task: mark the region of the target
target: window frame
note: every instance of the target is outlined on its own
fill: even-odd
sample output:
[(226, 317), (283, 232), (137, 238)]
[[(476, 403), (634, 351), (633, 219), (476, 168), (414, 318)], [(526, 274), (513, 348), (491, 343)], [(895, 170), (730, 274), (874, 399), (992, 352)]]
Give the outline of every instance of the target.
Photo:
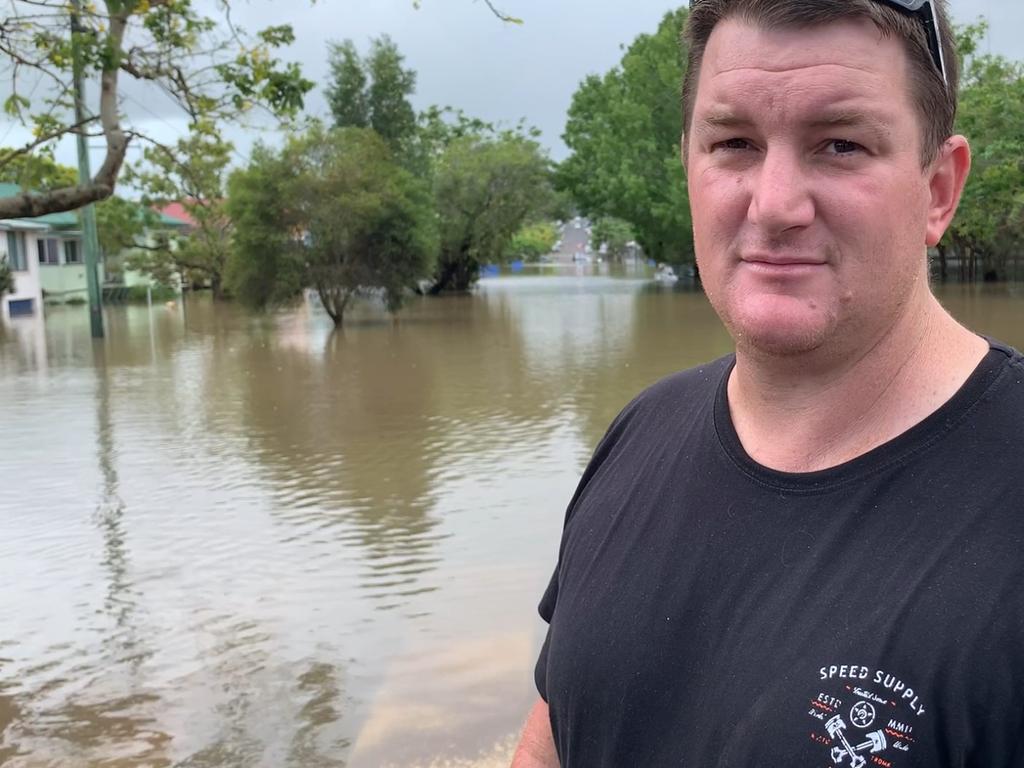
[(60, 239), (55, 237), (37, 237), (37, 255), (40, 266), (58, 266), (61, 264), (60, 257)]
[(13, 272), (26, 272), (30, 271), (25, 246), (24, 234), (15, 230), (6, 230), (7, 262)]

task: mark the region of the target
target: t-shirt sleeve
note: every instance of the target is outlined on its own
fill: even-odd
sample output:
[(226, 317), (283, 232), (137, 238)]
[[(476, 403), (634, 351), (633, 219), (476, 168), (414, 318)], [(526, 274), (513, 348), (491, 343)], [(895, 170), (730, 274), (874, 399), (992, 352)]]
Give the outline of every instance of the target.
[(582, 476), (566, 511), (557, 563), (548, 585), (538, 606), (538, 611), (541, 617), (549, 626), (535, 668), (535, 683), (542, 698), (547, 701), (546, 679), (548, 652), (551, 635), (551, 623), (555, 613), (559, 589), (559, 573), (575, 508), (591, 479), (610, 453), (624, 425), (640, 398), (639, 396), (625, 408), (614, 420), (598, 445), (589, 463)]
[(539, 604), (538, 611), (542, 619), (549, 624), (541, 650), (534, 671), (535, 684), (541, 697), (546, 703), (548, 699), (546, 685), (547, 659), (551, 632), (550, 623), (554, 613), (558, 590), (558, 570), (557, 565)]
[(610, 457), (614, 455), (629, 431), (650, 432), (643, 427), (653, 418), (660, 419), (665, 408), (678, 409), (680, 400), (674, 386), (664, 386), (674, 377), (670, 377), (641, 393), (623, 408), (613, 421), (597, 446), (580, 480), (566, 511), (556, 566), (538, 607), (539, 616), (549, 625), (534, 671), (535, 682), (542, 699), (548, 700), (546, 684), (548, 653), (552, 630), (551, 624), (555, 614), (559, 591), (560, 572), (575, 512), (591, 481)]

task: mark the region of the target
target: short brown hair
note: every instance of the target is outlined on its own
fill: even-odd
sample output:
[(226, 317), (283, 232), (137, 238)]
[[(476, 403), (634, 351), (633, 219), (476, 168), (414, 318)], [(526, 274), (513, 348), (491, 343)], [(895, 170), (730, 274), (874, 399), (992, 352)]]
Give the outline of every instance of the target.
[(902, 41), (908, 57), (911, 94), (921, 125), (921, 162), (925, 167), (934, 160), (945, 141), (953, 134), (957, 103), (958, 67), (945, 0), (933, 0), (938, 24), (947, 80), (945, 84), (932, 58), (923, 26), (917, 18), (875, 0), (711, 0), (693, 0), (683, 35), (688, 48), (688, 66), (683, 80), (682, 101), (684, 131), (689, 133), (701, 63), (707, 42), (715, 26), (726, 18), (736, 17), (762, 28), (773, 29), (790, 27), (805, 28), (825, 25), (842, 19), (867, 18), (885, 35)]

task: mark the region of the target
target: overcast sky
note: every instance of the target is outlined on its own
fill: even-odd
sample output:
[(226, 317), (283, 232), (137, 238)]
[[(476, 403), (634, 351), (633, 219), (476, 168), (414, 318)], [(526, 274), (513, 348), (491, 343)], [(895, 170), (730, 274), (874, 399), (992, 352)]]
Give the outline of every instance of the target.
[[(638, 34), (654, 31), (665, 12), (679, 4), (663, 0), (632, 0), (628, 3), (585, 0), (494, 0), (498, 8), (525, 21), (523, 25), (504, 24), (496, 19), (481, 0), (423, 0), (418, 11), (411, 0), (316, 0), (233, 0), (233, 20), (251, 32), (271, 24), (292, 23), (297, 42), (281, 56), (301, 63), (305, 75), (318, 84), (306, 101), (308, 113), (327, 115), (323, 86), (327, 77), (326, 51), (328, 42), (350, 38), (365, 52), (371, 37), (389, 34), (418, 76), (414, 105), (418, 110), (432, 104), (455, 106), (489, 121), (515, 123), (521, 117), (542, 130), (544, 142), (554, 159), (561, 160), (568, 153), (560, 138), (571, 96), (587, 73), (604, 73), (619, 61), (622, 51)], [(987, 50), (1024, 60), (1024, 0), (951, 0), (954, 18), (962, 23), (983, 16), (991, 22)], [(162, 99), (132, 90), (126, 106), (143, 129), (166, 141), (185, 128), (183, 119)], [(231, 127), (225, 131), (238, 147), (237, 160), (244, 161), (258, 133)], [(0, 147), (25, 144), (29, 137), (20, 127), (0, 121)], [(58, 150), (58, 160), (75, 165), (73, 142), (67, 142)], [(97, 168), (103, 152), (93, 150), (93, 168)], [(6, 97), (10, 84), (0, 82), (0, 98)]]

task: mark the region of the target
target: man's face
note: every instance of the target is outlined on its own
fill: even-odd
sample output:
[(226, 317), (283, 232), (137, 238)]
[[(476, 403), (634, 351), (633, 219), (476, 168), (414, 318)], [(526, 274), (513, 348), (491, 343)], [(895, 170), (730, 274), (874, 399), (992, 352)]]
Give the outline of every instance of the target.
[(740, 347), (780, 356), (822, 349), (842, 355), (875, 343), (926, 290), (926, 223), (930, 202), (929, 178), (920, 165), (920, 131), (908, 88), (906, 55), (897, 40), (883, 37), (869, 21), (847, 20), (819, 28), (765, 30), (732, 18), (717, 25), (708, 41), (700, 73), (687, 146), (687, 172), (698, 264), (707, 295)]

